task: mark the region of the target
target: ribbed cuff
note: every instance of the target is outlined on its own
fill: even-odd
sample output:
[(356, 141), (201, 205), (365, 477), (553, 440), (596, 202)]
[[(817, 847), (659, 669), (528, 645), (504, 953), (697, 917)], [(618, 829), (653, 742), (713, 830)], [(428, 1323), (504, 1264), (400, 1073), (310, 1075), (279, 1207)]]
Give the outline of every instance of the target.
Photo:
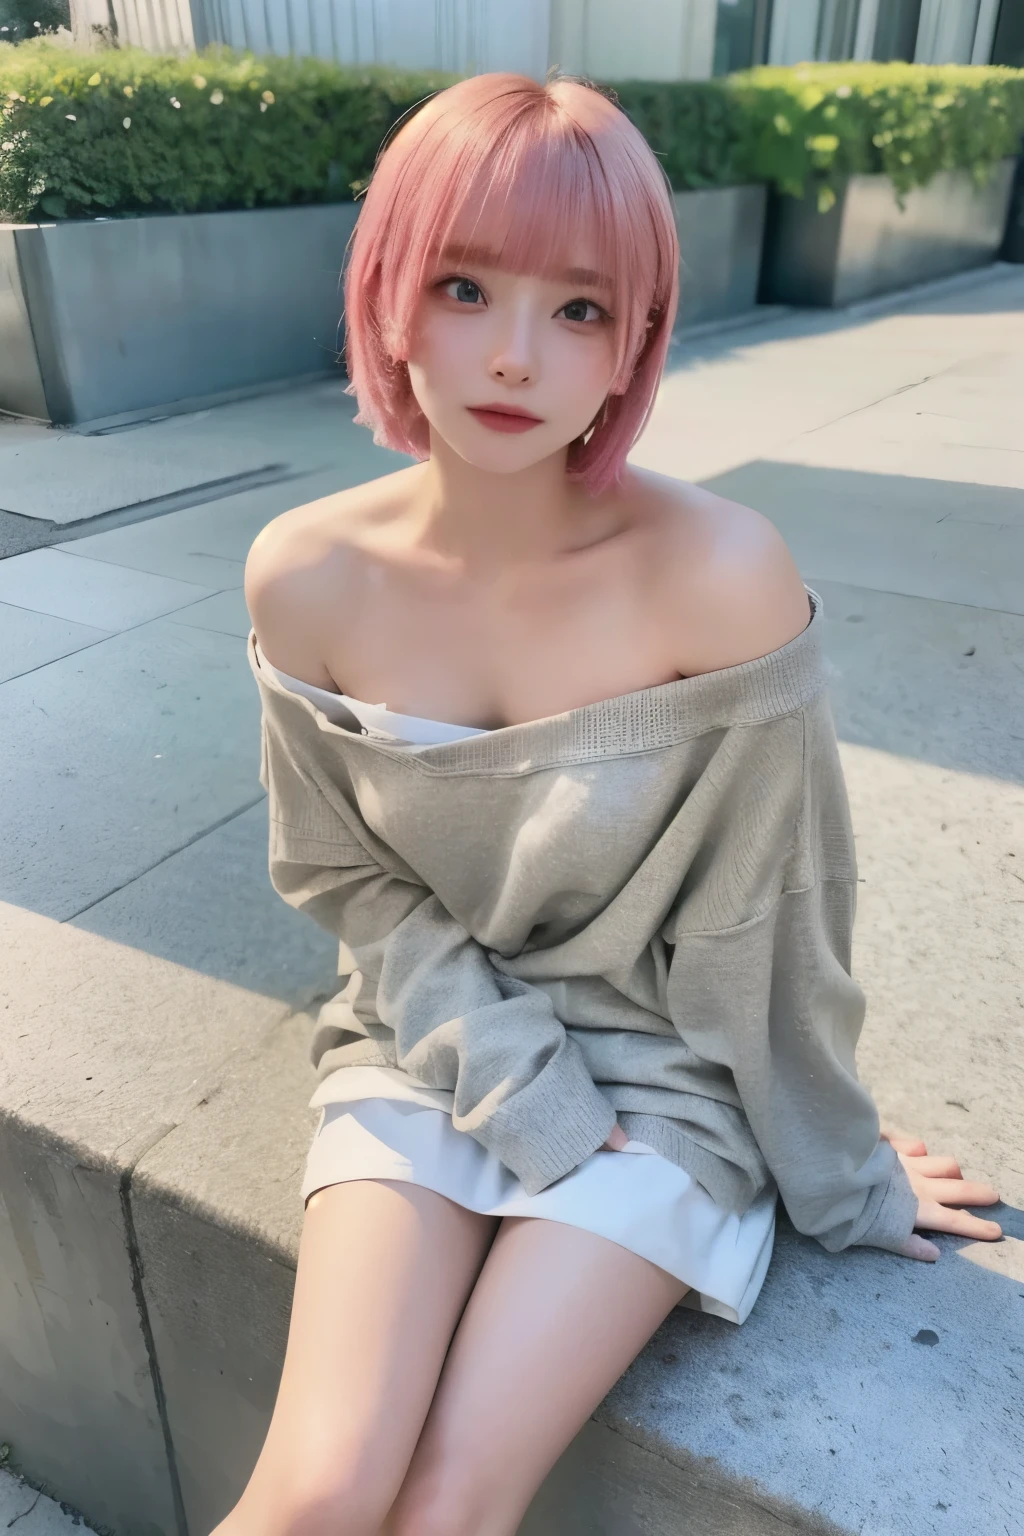
[(898, 1253), (903, 1253), (907, 1241), (913, 1232), (918, 1210), (918, 1199), (910, 1183), (909, 1177), (898, 1156), (894, 1154), (894, 1165), (880, 1205), (871, 1224), (852, 1246), (872, 1246)]
[[(528, 1195), (537, 1194), (583, 1162), (606, 1141), (616, 1121), (616, 1111), (593, 1082), (576, 1041), (566, 1035), (565, 1044), (537, 1077), (503, 1103), (485, 1123), (470, 1133), (518, 1177)], [(456, 1129), (466, 1128), (453, 1116)]]

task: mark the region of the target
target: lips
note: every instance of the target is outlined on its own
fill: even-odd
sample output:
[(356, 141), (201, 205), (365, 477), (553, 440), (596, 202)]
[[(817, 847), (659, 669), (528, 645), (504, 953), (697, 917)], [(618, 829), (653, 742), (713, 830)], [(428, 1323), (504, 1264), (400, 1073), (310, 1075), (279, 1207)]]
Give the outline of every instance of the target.
[(527, 430), (541, 423), (541, 419), (527, 412), (499, 404), (467, 408), (480, 423), (494, 430), (502, 432), (518, 432)]
[(517, 417), (535, 423), (542, 419), (522, 409), (496, 403), (489, 403), (480, 406), (468, 408), (473, 411)]

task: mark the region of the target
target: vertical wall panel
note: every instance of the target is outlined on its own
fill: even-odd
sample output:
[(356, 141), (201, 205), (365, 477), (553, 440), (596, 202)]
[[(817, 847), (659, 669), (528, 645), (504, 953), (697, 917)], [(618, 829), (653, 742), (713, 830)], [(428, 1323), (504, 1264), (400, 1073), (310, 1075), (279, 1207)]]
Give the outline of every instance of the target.
[(712, 71), (717, 0), (645, 0), (641, 18), (635, 9), (619, 0), (551, 0), (550, 61), (564, 69), (602, 78), (659, 80), (709, 77)]
[(776, 65), (787, 65), (815, 59), (821, 0), (775, 0), (769, 47), (769, 63)]
[(978, 0), (923, 0), (915, 56), (916, 62), (937, 64), (948, 63), (971, 63), (979, 8)]
[[(195, 38), (200, 47), (213, 41), (261, 53), (322, 57), (353, 65), (393, 65), (403, 68), (473, 73), (491, 70), (511, 70), (543, 79), (547, 68), (550, 0), (518, 0), (514, 8), (504, 0), (192, 0)], [(153, 4), (163, 17), (180, 6), (186, 15), (189, 0), (113, 0), (125, 17), (123, 35), (149, 48), (161, 30), (155, 23), (135, 20), (131, 7)], [(163, 46), (173, 46), (182, 28), (176, 23)]]
[(872, 60), (876, 34), (880, 0), (861, 0), (857, 19), (856, 32), (852, 54), (853, 58), (859, 60)]
[(993, 43), (1000, 10), (1000, 0), (980, 0), (976, 30), (970, 62), (976, 65), (988, 65), (991, 59)]

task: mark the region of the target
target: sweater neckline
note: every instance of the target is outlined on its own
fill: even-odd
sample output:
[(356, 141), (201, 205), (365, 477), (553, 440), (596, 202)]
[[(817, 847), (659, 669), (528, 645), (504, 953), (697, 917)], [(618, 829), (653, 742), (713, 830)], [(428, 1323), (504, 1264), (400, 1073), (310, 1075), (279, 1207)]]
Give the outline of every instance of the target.
[(442, 743), (401, 743), (334, 724), (311, 698), (288, 689), (271, 670), (259, 667), (255, 629), (249, 631), (246, 654), (259, 688), (303, 712), (323, 736), (340, 738), (411, 762), (426, 772), (506, 770), (623, 755), (674, 745), (710, 729), (753, 724), (778, 718), (803, 708), (827, 683), (821, 650), (822, 598), (805, 584), (812, 617), (798, 636), (766, 655), (719, 670), (687, 676), (578, 707), (564, 712)]

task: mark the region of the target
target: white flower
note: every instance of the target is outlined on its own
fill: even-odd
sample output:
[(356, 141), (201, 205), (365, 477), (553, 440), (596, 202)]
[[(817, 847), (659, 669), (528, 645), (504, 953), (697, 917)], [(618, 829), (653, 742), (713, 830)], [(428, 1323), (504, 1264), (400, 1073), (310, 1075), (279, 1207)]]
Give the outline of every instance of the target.
[(66, 119), (72, 122), (76, 122), (77, 120), (76, 116), (72, 114), (65, 114)]
[(261, 113), (265, 113), (268, 109), (267, 103), (261, 101), (259, 105)]
[(0, 150), (5, 151), (9, 151), (13, 149), (14, 145), (13, 141), (7, 141), (0, 144)]
[(218, 87), (211, 92), (210, 99), (211, 103), (215, 105), (219, 105), (223, 103), (224, 99), (224, 93)]
[(126, 116), (123, 120), (123, 126), (126, 130), (130, 128), (131, 124), (131, 118)]
[(181, 103), (176, 97), (172, 96), (169, 99), (172, 106), (177, 109), (180, 109)]

